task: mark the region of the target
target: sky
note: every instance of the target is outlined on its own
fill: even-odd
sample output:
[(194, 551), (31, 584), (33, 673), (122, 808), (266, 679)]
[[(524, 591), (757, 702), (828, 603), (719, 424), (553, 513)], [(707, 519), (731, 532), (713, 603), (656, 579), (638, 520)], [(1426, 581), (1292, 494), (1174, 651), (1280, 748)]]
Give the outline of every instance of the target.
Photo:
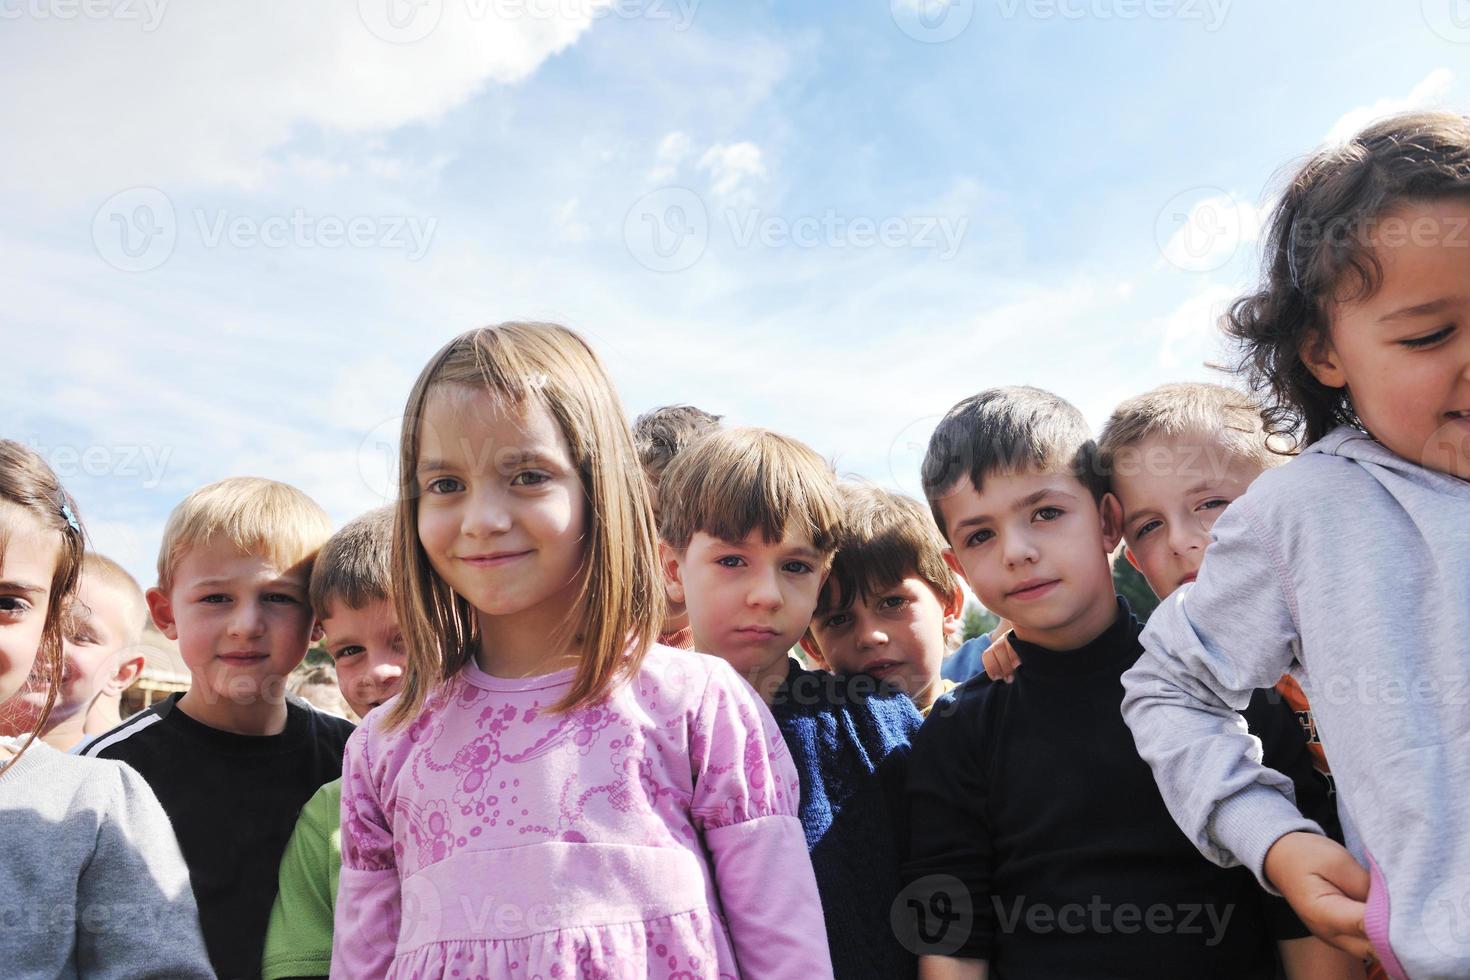
[(432, 352), (463, 329), (513, 319), (557, 320), (585, 334), (609, 366), (630, 414), (682, 402), (803, 438), (848, 474), (917, 494), (918, 463), (932, 425), (957, 400), (996, 384), (1037, 384), (1069, 398), (1098, 426), (1118, 401), (1168, 381), (1223, 378), (1217, 315), (1255, 280), (1262, 222), (1291, 164), (1379, 115), (1416, 106), (1470, 110), (1470, 0), (457, 0), (0, 0), (0, 298), (0, 434), (39, 449), (77, 498), (93, 544), (149, 584), (166, 514), (191, 489), (231, 475), (261, 475), (301, 486), (339, 523), (389, 499), (398, 423), (410, 384)]

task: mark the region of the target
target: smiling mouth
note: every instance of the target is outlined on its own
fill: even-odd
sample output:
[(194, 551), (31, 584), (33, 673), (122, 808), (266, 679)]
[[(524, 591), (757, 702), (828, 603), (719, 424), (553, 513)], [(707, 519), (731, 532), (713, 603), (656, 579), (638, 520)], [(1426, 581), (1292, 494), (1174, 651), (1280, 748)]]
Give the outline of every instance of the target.
[(459, 560), (474, 567), (496, 567), (524, 557), (531, 554), (530, 550), (515, 552), (506, 552), (483, 555), (463, 556)]
[(1007, 598), (1025, 600), (1040, 598), (1048, 593), (1058, 584), (1060, 580), (1048, 580), (1027, 584), (1007, 594)]

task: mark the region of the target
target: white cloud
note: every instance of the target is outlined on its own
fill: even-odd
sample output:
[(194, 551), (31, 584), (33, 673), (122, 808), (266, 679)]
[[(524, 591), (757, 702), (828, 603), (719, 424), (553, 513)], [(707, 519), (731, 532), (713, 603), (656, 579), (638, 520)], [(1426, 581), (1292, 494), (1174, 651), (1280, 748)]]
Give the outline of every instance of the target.
[(657, 150), (657, 164), (650, 174), (650, 179), (655, 182), (667, 181), (673, 178), (677, 173), (680, 165), (690, 153), (691, 141), (687, 134), (680, 131), (674, 131), (669, 133), (661, 140)]
[(1431, 107), (1440, 104), (1455, 80), (1454, 72), (1446, 68), (1440, 68), (1433, 71), (1415, 86), (1405, 97), (1380, 99), (1370, 105), (1356, 107), (1339, 118), (1327, 134), (1327, 142), (1332, 143), (1344, 142), (1368, 124), (1382, 117), (1417, 108)]
[(574, 197), (565, 201), (558, 207), (554, 216), (558, 240), (572, 243), (586, 242), (592, 235), (588, 226), (578, 218), (579, 199)]
[(722, 198), (731, 198), (738, 192), (749, 178), (764, 178), (767, 173), (760, 147), (751, 142), (743, 141), (731, 144), (717, 144), (709, 148), (699, 159), (699, 168), (711, 174), (713, 193)]
[[(140, 184), (189, 182), (256, 187), (267, 174), (267, 155), (306, 128), (341, 134), (371, 135), (415, 122), (433, 122), (490, 83), (518, 83), (587, 30), (605, 0), (560, 4), (557, 13), (529, 11), (497, 19), (495, 3), (430, 1), (409, 8), (399, 0), (315, 3), (269, 0), (252, 3), (178, 3), (165, 5), (155, 31), (127, 20), (7, 20), (0, 46), (9, 91), (26, 96), (0, 100), (1, 163), (9, 186), (61, 195), (94, 194)], [(391, 3), (411, 12), (406, 35), (395, 35), (385, 12)], [(433, 27), (412, 43), (392, 43), (382, 37), (412, 38), (425, 27)]]
[(1152, 326), (1161, 334), (1158, 352), (1158, 366), (1165, 369), (1195, 368), (1218, 355), (1221, 336), (1218, 327), (1220, 318), (1229, 303), (1241, 293), (1239, 288), (1217, 283), (1210, 283)]
[(1258, 241), (1269, 216), (1269, 210), (1231, 194), (1204, 197), (1194, 202), (1187, 213), (1178, 218), (1179, 228), (1170, 236), (1163, 249), (1163, 262), (1185, 271), (1204, 272), (1220, 268), (1232, 260), (1242, 247)]

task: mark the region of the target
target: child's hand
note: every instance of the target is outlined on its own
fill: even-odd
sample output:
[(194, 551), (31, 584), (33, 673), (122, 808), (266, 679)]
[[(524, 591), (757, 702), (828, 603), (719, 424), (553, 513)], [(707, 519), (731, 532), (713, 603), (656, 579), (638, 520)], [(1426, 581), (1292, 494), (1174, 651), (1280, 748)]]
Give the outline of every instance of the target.
[(1264, 867), (1266, 876), (1279, 890), (1312, 933), (1331, 945), (1360, 958), (1370, 959), (1375, 955), (1367, 938), (1364, 924), (1370, 876), (1343, 846), (1322, 835), (1304, 832), (1292, 832), (1278, 839), (1267, 852)]
[(1020, 666), (1020, 660), (1006, 637), (1009, 631), (1008, 626), (1006, 632), (1001, 634), (982, 654), (982, 663), (986, 673), (992, 680), (1012, 683), (1016, 669)]

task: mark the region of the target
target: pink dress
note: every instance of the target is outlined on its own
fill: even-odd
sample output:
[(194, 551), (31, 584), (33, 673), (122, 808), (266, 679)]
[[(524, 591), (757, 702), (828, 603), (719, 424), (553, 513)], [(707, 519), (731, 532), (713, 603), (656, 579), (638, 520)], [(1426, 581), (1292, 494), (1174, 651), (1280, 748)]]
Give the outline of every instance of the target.
[(347, 978), (658, 978), (662, 980), (816, 980), (833, 976), (819, 899), (798, 812), (798, 775), (769, 711), (726, 663), (712, 657), (654, 646), (637, 675), (596, 706), (563, 716), (548, 711), (569, 687), (574, 671), (516, 680), (490, 677), (473, 663), (430, 696), (417, 720), (395, 731), (384, 730), (385, 710), (373, 711), (348, 742), (343, 774), (342, 853), (331, 976)]

